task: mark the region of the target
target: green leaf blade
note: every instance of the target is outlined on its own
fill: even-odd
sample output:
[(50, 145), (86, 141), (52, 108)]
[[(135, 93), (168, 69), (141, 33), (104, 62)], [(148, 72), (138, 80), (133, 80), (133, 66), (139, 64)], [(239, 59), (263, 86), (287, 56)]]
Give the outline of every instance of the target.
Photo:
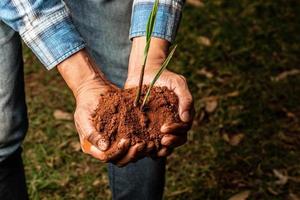
[(156, 82), (159, 78), (163, 72), (167, 67), (171, 60), (176, 50), (177, 46), (176, 44), (173, 49), (171, 51), (168, 56), (165, 60), (164, 63), (163, 63), (158, 71), (150, 84), (143, 101), (141, 108), (143, 109), (143, 108), (147, 102), (150, 95), (151, 90), (154, 86)]
[(156, 18), (157, 12), (158, 10), (159, 0), (155, 0), (155, 2), (153, 6), (152, 10), (148, 19), (146, 30), (146, 41), (148, 42), (151, 38), (151, 36), (154, 30)]
[(155, 23), (156, 19), (157, 12), (158, 10), (159, 0), (155, 0), (152, 10), (148, 19), (147, 25), (146, 28), (146, 43), (144, 51), (144, 61), (141, 70), (139, 81), (139, 85), (137, 91), (136, 97), (134, 102), (134, 106), (138, 106), (137, 105), (140, 99), (143, 82), (143, 78), (146, 64), (150, 47), (151, 37), (154, 30)]

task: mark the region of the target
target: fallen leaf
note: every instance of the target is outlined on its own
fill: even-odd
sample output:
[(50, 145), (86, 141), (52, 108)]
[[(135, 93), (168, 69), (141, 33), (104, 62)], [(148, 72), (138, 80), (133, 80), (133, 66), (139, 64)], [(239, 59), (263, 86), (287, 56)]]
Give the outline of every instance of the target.
[(296, 69), (291, 69), (293, 70), (285, 71), (281, 73), (275, 77), (272, 79), (277, 82), (285, 79), (289, 76), (297, 75), (300, 74), (300, 70)]
[(211, 41), (208, 37), (202, 36), (198, 36), (200, 37), (196, 37), (198, 38), (196, 39), (199, 44), (206, 46), (211, 46)]
[(239, 94), (239, 91), (234, 91), (229, 93), (228, 93), (224, 96), (229, 97), (235, 97), (239, 96), (240, 92)]
[(84, 199), (85, 197), (85, 193), (84, 192), (80, 192), (78, 196), (78, 199)]
[(267, 189), (269, 193), (270, 193), (275, 196), (277, 196), (279, 193), (270, 187), (267, 188)]
[(297, 183), (300, 183), (300, 176), (296, 177), (293, 177), (289, 176), (289, 180)]
[(293, 193), (290, 193), (289, 196), (289, 200), (300, 200), (300, 197)]
[(283, 112), (285, 112), (287, 117), (290, 118), (297, 119), (297, 116), (292, 112), (291, 112), (287, 109), (286, 108), (282, 108)]
[(274, 176), (275, 175), (278, 179), (279, 180), (275, 181), (275, 184), (280, 185), (285, 185), (288, 181), (289, 177), (285, 174), (284, 174), (281, 172), (275, 169), (273, 169)]
[(203, 90), (201, 89), (207, 86), (207, 84), (203, 83), (197, 83), (196, 85), (199, 90)]
[(97, 179), (91, 184), (96, 187), (97, 185), (98, 187), (101, 183), (100, 179)]
[(197, 74), (202, 75), (209, 79), (213, 78), (213, 76), (214, 76), (212, 72), (209, 72), (206, 68), (202, 68), (196, 72)]
[(81, 146), (79, 142), (75, 141), (77, 142), (71, 142), (71, 144), (70, 144), (72, 148), (76, 151), (80, 151), (81, 150)]
[(166, 195), (166, 196), (170, 197), (174, 197), (185, 193), (189, 193), (193, 190), (190, 188), (186, 188), (184, 189), (175, 191), (171, 193)]
[(223, 139), (230, 144), (230, 145), (235, 146), (239, 145), (242, 140), (243, 140), (245, 136), (243, 133), (233, 134), (235, 135), (230, 135), (226, 133), (223, 134)]
[(241, 192), (234, 195), (227, 200), (247, 200), (251, 193), (249, 190), (248, 190)]
[(209, 100), (211, 101), (206, 101), (205, 109), (207, 113), (213, 113), (216, 109), (218, 105), (218, 101), (216, 100)]
[(58, 145), (58, 149), (62, 149), (68, 146), (69, 142), (70, 141), (66, 140), (64, 141), (60, 144)]
[(293, 119), (297, 118), (295, 114), (291, 112), (287, 112), (286, 114), (288, 118), (293, 118)]
[(34, 141), (37, 143), (42, 143), (48, 141), (49, 138), (48, 137), (46, 133), (41, 130), (38, 130), (34, 135)]
[(70, 181), (69, 178), (70, 177), (66, 177), (61, 180), (59, 181), (58, 182), (61, 187), (65, 187), (69, 182)]
[(189, 0), (185, 1), (188, 2), (186, 3), (196, 7), (204, 7), (204, 5), (202, 1), (200, 0)]
[(197, 121), (200, 122), (202, 122), (205, 117), (205, 112), (203, 111), (201, 111), (199, 115), (197, 116), (199, 116)]
[(83, 171), (84, 173), (88, 173), (91, 169), (90, 166), (86, 165), (88, 166), (85, 166)]
[(54, 118), (58, 120), (72, 120), (73, 118), (72, 114), (67, 112), (65, 112), (61, 110), (55, 110), (53, 114)]

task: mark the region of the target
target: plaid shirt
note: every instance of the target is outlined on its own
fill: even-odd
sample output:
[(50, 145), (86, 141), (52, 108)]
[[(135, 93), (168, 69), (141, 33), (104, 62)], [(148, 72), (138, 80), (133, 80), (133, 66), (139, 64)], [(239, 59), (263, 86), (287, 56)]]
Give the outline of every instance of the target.
[[(18, 31), (23, 40), (27, 44), (46, 67), (49, 70), (73, 54), (85, 47), (85, 42), (75, 28), (63, 1), (59, 0), (0, 0), (0, 19), (17, 31)], [(177, 30), (184, 0), (160, 0), (160, 2), (153, 36), (162, 38), (171, 42), (174, 40)], [(146, 26), (150, 12), (151, 12), (154, 0), (134, 0), (132, 12), (131, 26), (129, 36), (131, 38), (145, 35)]]

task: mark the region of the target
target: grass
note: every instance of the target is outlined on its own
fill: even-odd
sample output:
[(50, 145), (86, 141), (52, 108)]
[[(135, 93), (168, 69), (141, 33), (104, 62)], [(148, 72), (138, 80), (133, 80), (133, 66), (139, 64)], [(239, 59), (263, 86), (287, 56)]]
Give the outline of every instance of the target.
[[(165, 200), (186, 199), (192, 200), (201, 199), (225, 199), (244, 191), (250, 191), (249, 199), (265, 199), (280, 200), (300, 198), (300, 104), (300, 75), (278, 76), (299, 68), (300, 60), (300, 20), (297, 16), (300, 11), (300, 6), (298, 0), (256, 1), (233, 1), (217, 0), (215, 1), (204, 1), (199, 7), (190, 5), (186, 6), (176, 42), (179, 46), (171, 68), (187, 77), (194, 97), (197, 113), (187, 144), (177, 150), (168, 160)], [(26, 48), (25, 53), (25, 69), (26, 87), (30, 126), (24, 146), (24, 150), (28, 187), (31, 199), (110, 199), (106, 166), (80, 152), (77, 135), (72, 121), (54, 120), (53, 111), (57, 109), (72, 113), (74, 108), (74, 100), (56, 71), (46, 72)], [(274, 170), (289, 178), (286, 182)]]

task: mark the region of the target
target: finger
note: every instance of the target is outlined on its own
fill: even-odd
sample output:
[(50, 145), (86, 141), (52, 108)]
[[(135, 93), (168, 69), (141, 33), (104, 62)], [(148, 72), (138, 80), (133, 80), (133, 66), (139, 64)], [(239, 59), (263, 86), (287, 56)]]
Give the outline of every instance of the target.
[(157, 156), (158, 157), (165, 157), (169, 156), (172, 152), (173, 150), (170, 148), (164, 147), (158, 151)]
[(117, 149), (114, 151), (110, 152), (106, 152), (107, 156), (109, 161), (112, 161), (118, 159), (125, 154), (126, 154), (130, 146), (130, 139), (126, 139), (122, 138), (119, 143), (118, 142)]
[(85, 153), (89, 154), (99, 160), (103, 162), (107, 162), (108, 161), (108, 157), (107, 156), (104, 152), (100, 150), (89, 142), (90, 141), (85, 140), (83, 141), (83, 145), (82, 149), (83, 148)]
[(102, 151), (106, 151), (109, 148), (110, 144), (109, 140), (104, 135), (97, 132), (93, 132), (95, 133), (90, 134), (87, 138), (88, 141)]
[(153, 141), (149, 141), (147, 144), (146, 150), (146, 154), (151, 154), (155, 148), (155, 143)]
[(179, 113), (180, 119), (184, 122), (190, 122), (192, 119), (192, 113), (193, 103), (193, 99), (188, 87), (186, 80), (183, 76), (180, 76), (181, 82), (180, 80), (181, 84), (174, 88), (174, 90), (175, 94), (178, 96), (179, 102)]
[(165, 146), (169, 148), (174, 148), (182, 145), (187, 142), (187, 134), (182, 134), (181, 136), (171, 135), (168, 134), (164, 136), (163, 137), (161, 141), (161, 143), (164, 147)]
[(125, 156), (120, 160), (116, 162), (117, 166), (122, 167), (126, 165), (136, 159), (137, 156), (144, 150), (145, 146), (146, 146), (144, 142), (140, 142), (142, 143), (138, 143), (131, 147), (130, 148)]
[(96, 128), (93, 123), (91, 114), (88, 113), (93, 113), (93, 111), (86, 110), (82, 111), (82, 109), (77, 111), (76, 112), (74, 116), (75, 120), (75, 124), (78, 131), (81, 137), (85, 138), (98, 148), (103, 151), (105, 151), (109, 148), (110, 144), (109, 140), (106, 138), (96, 130)]
[(170, 133), (174, 134), (178, 132), (187, 132), (190, 128), (190, 124), (186, 123), (167, 123), (162, 126), (160, 131), (163, 133)]

